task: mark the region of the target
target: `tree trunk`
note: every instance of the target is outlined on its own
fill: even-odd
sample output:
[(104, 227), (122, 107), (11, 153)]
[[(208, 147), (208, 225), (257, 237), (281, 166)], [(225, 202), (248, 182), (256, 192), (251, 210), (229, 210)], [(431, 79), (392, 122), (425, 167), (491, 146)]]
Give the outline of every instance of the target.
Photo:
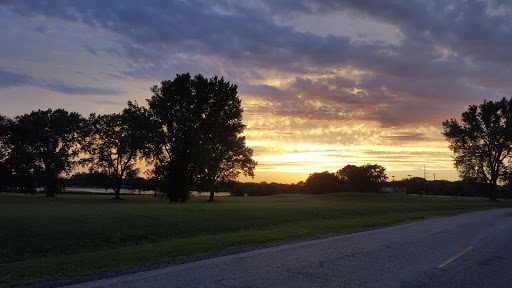
[(167, 194), (170, 202), (181, 202), (185, 203), (189, 198), (190, 194), (188, 185), (189, 183), (187, 178), (189, 177), (188, 172), (187, 161), (179, 157), (176, 157), (170, 166), (171, 170), (166, 172), (169, 173), (164, 176), (163, 187), (162, 185), (163, 190), (160, 190)]
[(121, 199), (120, 196), (120, 190), (118, 189), (114, 189), (115, 195), (114, 199), (116, 200), (120, 200)]
[(492, 201), (496, 201), (497, 199), (497, 184), (495, 183), (491, 183), (490, 192), (490, 200)]
[(57, 174), (54, 168), (50, 166), (45, 173), (46, 181), (45, 187), (46, 193), (46, 197), (54, 197), (57, 193), (61, 192), (59, 188), (59, 179)]
[(208, 202), (212, 202), (215, 201), (214, 198), (214, 192), (212, 192), (214, 191), (210, 192), (210, 194)]
[(120, 196), (121, 182), (122, 181), (115, 181), (114, 187), (113, 188), (115, 195), (114, 199), (117, 200), (121, 200)]

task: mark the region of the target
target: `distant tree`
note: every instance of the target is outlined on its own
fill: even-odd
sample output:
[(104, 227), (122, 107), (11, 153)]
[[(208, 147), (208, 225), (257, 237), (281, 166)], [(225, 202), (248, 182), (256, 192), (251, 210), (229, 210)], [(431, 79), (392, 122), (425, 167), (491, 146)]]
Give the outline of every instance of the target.
[(283, 189), (282, 193), (285, 194), (304, 194), (305, 192), (305, 182), (303, 181), (299, 181), (298, 183), (294, 184), (293, 183), (285, 186)]
[(504, 98), (498, 102), (486, 101), (478, 106), (474, 105), (470, 105), (467, 111), (462, 114), (461, 124), (455, 119), (447, 120), (443, 122), (444, 131), (442, 133), (449, 143), (449, 147), (455, 154), (454, 160), (456, 168), (463, 179), (479, 183), (485, 183), (489, 185), (489, 196), (491, 200), (496, 200), (497, 196), (496, 192), (498, 181), (503, 175), (510, 165), (510, 160), (508, 164), (504, 160), (509, 159), (512, 151), (512, 99), (508, 100)]
[(70, 113), (62, 109), (53, 110), (49, 109), (36, 111), (16, 117), (11, 129), (10, 141), (12, 149), (8, 160), (18, 180), (17, 186), (34, 191), (36, 185), (44, 187), (47, 197), (51, 197), (64, 190), (64, 183), (60, 176), (64, 173), (69, 173), (77, 163), (74, 159), (79, 155), (79, 145), (83, 142), (82, 133), (84, 129), (85, 122), (81, 115), (74, 112)]
[(304, 187), (307, 193), (312, 194), (320, 194), (333, 193), (340, 192), (340, 186), (339, 180), (334, 173), (329, 172), (325, 171), (320, 173), (313, 173), (309, 175), (305, 182)]
[(503, 171), (501, 179), (503, 183), (507, 188), (512, 190), (512, 165), (506, 165), (508, 166), (504, 167), (504, 171)]
[(0, 114), (0, 161), (4, 162), (9, 153), (10, 149), (9, 136), (11, 132), (12, 120), (5, 116)]
[(283, 184), (279, 184), (275, 182), (273, 182), (269, 184), (264, 185), (268, 195), (273, 195), (282, 194), (283, 190)]
[(89, 120), (91, 131), (88, 141), (84, 144), (83, 149), (89, 156), (82, 161), (90, 164), (90, 172), (99, 172), (104, 174), (108, 177), (111, 188), (113, 188), (115, 195), (115, 199), (120, 199), (120, 191), (124, 177), (129, 174), (134, 177), (138, 174), (139, 168), (135, 165), (144, 157), (150, 155), (152, 131), (154, 126), (143, 108), (128, 102), (128, 107), (123, 110), (122, 113), (102, 115), (91, 114)]
[(336, 174), (341, 181), (341, 182), (348, 190), (356, 192), (377, 192), (380, 186), (386, 181), (387, 177), (384, 167), (377, 164), (367, 164), (361, 166), (347, 165), (341, 169), (336, 172)]
[(191, 189), (196, 189), (200, 191), (210, 191), (210, 202), (214, 199), (214, 184), (221, 182), (226, 182), (237, 179), (241, 172), (246, 176), (254, 176), (254, 169), (257, 163), (252, 159), (252, 149), (245, 146), (245, 137), (241, 136), (245, 126), (242, 122), (242, 113), (241, 102), (237, 94), (237, 86), (216, 77), (208, 80), (199, 74), (193, 78), (188, 74), (180, 74), (173, 80), (163, 81), (160, 87), (156, 86), (152, 87), (153, 96), (148, 101), (150, 111), (159, 124), (160, 134), (156, 156), (157, 162), (155, 171), (162, 177), (160, 191), (172, 201), (187, 201)]
[(13, 179), (11, 170), (9, 167), (7, 159), (9, 155), (12, 148), (9, 140), (11, 132), (11, 128), (13, 123), (13, 121), (9, 118), (0, 114), (0, 189), (5, 189), (13, 184), (12, 179)]
[(75, 173), (65, 180), (66, 185), (72, 186), (95, 187), (105, 188), (107, 190), (110, 186), (110, 180), (106, 174), (96, 171), (91, 173), (83, 172)]
[(157, 169), (155, 169), (159, 167), (153, 167), (153, 169), (150, 169), (145, 172), (146, 176), (145, 175), (146, 182), (143, 190), (146, 191), (154, 191), (153, 196), (156, 197), (159, 193), (159, 189), (161, 181), (162, 173), (157, 173)]
[(399, 187), (406, 187), (407, 189), (407, 193), (410, 194), (424, 194), (427, 181), (425, 178), (421, 177), (411, 177), (413, 178), (402, 179), (404, 180), (395, 181), (388, 183), (392, 186)]

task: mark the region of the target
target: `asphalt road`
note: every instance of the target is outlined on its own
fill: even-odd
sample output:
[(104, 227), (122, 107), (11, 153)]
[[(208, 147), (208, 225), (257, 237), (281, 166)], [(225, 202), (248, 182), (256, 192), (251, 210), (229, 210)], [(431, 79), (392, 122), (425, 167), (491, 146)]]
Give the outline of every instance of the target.
[(69, 287), (225, 287), (486, 287), (512, 287), (512, 209), (479, 212), (452, 217), (425, 221), (334, 237), (302, 242), (198, 261), (175, 266), (74, 285)]

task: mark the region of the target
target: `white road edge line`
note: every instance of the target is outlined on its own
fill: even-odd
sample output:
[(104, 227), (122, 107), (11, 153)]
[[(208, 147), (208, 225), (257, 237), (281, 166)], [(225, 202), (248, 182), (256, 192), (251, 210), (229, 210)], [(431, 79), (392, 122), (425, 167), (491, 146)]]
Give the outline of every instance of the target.
[(437, 267), (438, 269), (443, 267), (456, 259), (460, 257), (468, 252), (474, 248), (471, 246), (469, 246), (469, 247), (465, 249), (456, 255), (452, 257), (438, 266)]

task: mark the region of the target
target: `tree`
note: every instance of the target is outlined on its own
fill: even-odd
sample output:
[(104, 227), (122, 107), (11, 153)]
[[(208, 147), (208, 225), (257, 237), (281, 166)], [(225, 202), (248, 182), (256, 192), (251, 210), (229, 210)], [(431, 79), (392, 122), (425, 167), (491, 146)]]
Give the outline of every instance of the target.
[(4, 162), (7, 157), (9, 153), (10, 148), (9, 141), (9, 137), (11, 130), (12, 120), (5, 116), (0, 114), (0, 162)]
[(360, 166), (347, 165), (341, 169), (336, 172), (343, 185), (345, 185), (349, 191), (364, 192), (377, 192), (380, 185), (386, 181), (387, 177), (384, 167), (377, 164), (368, 164)]
[(340, 191), (339, 180), (334, 173), (326, 171), (319, 173), (314, 173), (310, 174), (306, 180), (304, 185), (307, 193), (312, 194), (318, 194), (335, 193)]
[(240, 136), (246, 126), (242, 122), (242, 113), (241, 102), (237, 94), (237, 86), (224, 81), (223, 78), (214, 77), (208, 80), (199, 74), (193, 78), (188, 74), (180, 74), (173, 80), (162, 81), (160, 86), (152, 87), (153, 96), (148, 101), (150, 112), (158, 123), (159, 133), (158, 149), (155, 154), (157, 160), (155, 172), (162, 178), (160, 191), (166, 195), (170, 201), (187, 201), (189, 194), (189, 190), (193, 188), (202, 191), (210, 191), (210, 202), (214, 199), (214, 191), (213, 186), (218, 183), (234, 180), (242, 173), (246, 176), (254, 176), (254, 169), (257, 163), (252, 159), (252, 149), (245, 146), (245, 137)]
[(75, 173), (65, 180), (67, 185), (77, 186), (90, 187), (104, 188), (107, 190), (110, 186), (109, 180), (106, 174), (97, 172), (90, 173), (82, 172)]
[(90, 172), (97, 172), (105, 174), (109, 180), (110, 185), (113, 189), (115, 194), (115, 199), (120, 199), (120, 191), (124, 177), (129, 174), (132, 175), (137, 175), (140, 169), (135, 165), (145, 156), (149, 155), (152, 134), (151, 133), (153, 125), (144, 109), (128, 101), (128, 107), (123, 110), (122, 113), (103, 115), (99, 115), (91, 114), (89, 121), (91, 128), (91, 134), (82, 149), (90, 156), (84, 159), (84, 162), (90, 164)]
[(13, 122), (11, 119), (0, 114), (0, 189), (12, 185), (12, 172), (8, 164), (8, 159), (10, 152), (12, 148), (9, 141), (10, 136), (11, 132), (11, 129)]
[(79, 146), (82, 142), (82, 137), (85, 121), (80, 114), (74, 112), (70, 113), (62, 109), (53, 110), (49, 109), (44, 111), (40, 110), (15, 117), (15, 122), (12, 126), (10, 138), (12, 149), (8, 159), (18, 180), (18, 187), (34, 191), (36, 185), (44, 187), (47, 197), (51, 197), (64, 190), (64, 183), (60, 177), (61, 173), (69, 173), (77, 163), (74, 159), (79, 153)]
[(507, 158), (510, 160), (510, 155), (512, 151), (512, 99), (508, 100), (504, 98), (498, 102), (486, 101), (478, 106), (474, 105), (470, 105), (467, 111), (462, 114), (461, 124), (455, 119), (446, 120), (442, 123), (444, 130), (442, 133), (449, 143), (449, 148), (455, 153), (454, 164), (460, 175), (464, 179), (479, 183), (486, 183), (489, 187), (489, 196), (491, 200), (496, 200), (497, 196), (496, 192), (498, 180), (510, 166), (510, 163), (504, 163)]
[(397, 187), (406, 187), (407, 189), (408, 194), (422, 194), (426, 193), (425, 188), (427, 184), (427, 180), (425, 178), (421, 177), (412, 177), (406, 179), (395, 181), (388, 183), (389, 185)]

